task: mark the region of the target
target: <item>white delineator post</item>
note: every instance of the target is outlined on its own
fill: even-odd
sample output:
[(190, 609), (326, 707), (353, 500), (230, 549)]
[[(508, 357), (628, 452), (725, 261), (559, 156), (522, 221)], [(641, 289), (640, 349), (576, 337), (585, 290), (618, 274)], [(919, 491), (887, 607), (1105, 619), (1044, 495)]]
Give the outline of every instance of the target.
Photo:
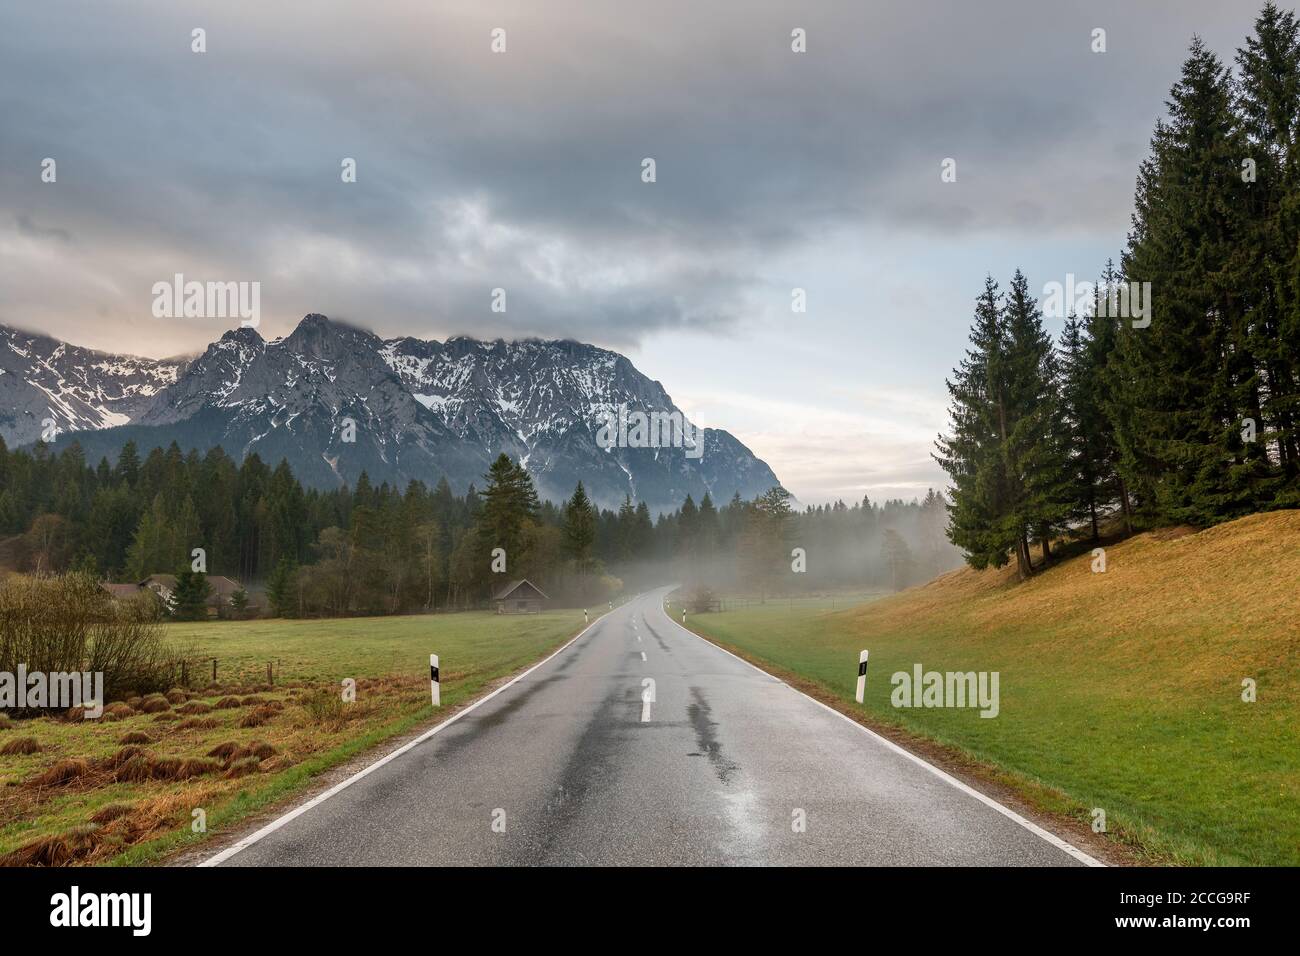
[(584, 624), (589, 623), (588, 610), (584, 607)]
[(856, 700), (859, 704), (864, 703), (865, 685), (868, 663), (868, 650), (865, 649), (860, 652), (856, 690)]
[(430, 672), (432, 704), (435, 708), (440, 706), (440, 685), (439, 658), (437, 654), (430, 654)]

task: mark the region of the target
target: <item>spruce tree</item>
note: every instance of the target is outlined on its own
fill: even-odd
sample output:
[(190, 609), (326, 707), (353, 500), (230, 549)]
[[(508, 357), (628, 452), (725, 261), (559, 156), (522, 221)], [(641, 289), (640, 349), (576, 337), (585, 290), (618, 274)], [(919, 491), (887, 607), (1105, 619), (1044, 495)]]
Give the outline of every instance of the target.
[(1258, 364), (1261, 414), (1256, 455), (1272, 450), (1282, 482), (1272, 491), (1275, 505), (1300, 505), (1300, 283), (1300, 159), (1296, 141), (1300, 131), (1300, 27), (1294, 14), (1268, 2), (1255, 22), (1255, 33), (1236, 54), (1240, 73), (1236, 105), (1248, 143), (1248, 157), (1255, 167), (1254, 181), (1245, 184), (1247, 216), (1239, 246), (1240, 256), (1248, 263), (1246, 295), (1250, 310), (1248, 320), (1249, 347)]
[(1023, 272), (1016, 270), (1004, 306), (991, 276), (977, 301), (970, 348), (949, 382), (951, 430), (938, 440), (936, 459), (952, 478), (949, 536), (975, 568), (1004, 566), (1013, 552), (1021, 579), (1034, 572), (1029, 543), (1037, 541), (1047, 561), (1052, 537), (1067, 529), (1076, 491), (1069, 463), (1067, 416), (1059, 391), (1057, 356)]
[(1003, 453), (1012, 495), (1008, 517), (1023, 545), (1034, 539), (1042, 549), (1044, 562), (1050, 558), (1050, 538), (1066, 529), (1075, 490), (1069, 472), (1066, 422), (1059, 392), (1057, 356), (1051, 339), (1042, 326), (1042, 314), (1029, 292), (1027, 278), (1017, 269), (1008, 290), (1004, 320), (1006, 400), (1008, 427)]
[(1141, 169), (1130, 240), (1123, 259), (1123, 278), (1130, 283), (1150, 283), (1150, 324), (1143, 327), (1125, 319), (1118, 324), (1114, 404), (1122, 411), (1114, 419), (1125, 478), (1140, 491), (1140, 507), (1157, 520), (1206, 524), (1252, 511), (1266, 491), (1260, 484), (1268, 477), (1257, 450), (1243, 445), (1243, 419), (1259, 415), (1260, 393), (1247, 316), (1246, 277), (1250, 267), (1238, 250), (1247, 195), (1240, 164), (1249, 149), (1234, 116), (1231, 79), (1219, 59), (1197, 39), (1169, 96), (1169, 121), (1159, 123), (1152, 141), (1152, 154)]
[(691, 495), (688, 493), (679, 511), (677, 524), (678, 530), (677, 547), (679, 555), (688, 561), (693, 561), (697, 554), (698, 521), (699, 511)]
[(636, 510), (632, 504), (629, 494), (625, 494), (625, 499), (618, 511), (616, 522), (615, 556), (621, 560), (627, 560), (632, 557), (635, 544), (635, 534)]
[(478, 523), (481, 545), (485, 550), (481, 561), (497, 547), (505, 550), (508, 567), (522, 570), (526, 566), (527, 528), (538, 516), (539, 502), (531, 477), (526, 470), (502, 453), (492, 464), (485, 478), (488, 484), (481, 494), (483, 504)]
[(134, 441), (128, 440), (124, 444), (118, 456), (114, 474), (117, 479), (132, 486), (136, 484), (139, 476), (140, 464), (137, 448)]
[(632, 539), (632, 551), (633, 555), (643, 560), (648, 559), (654, 542), (654, 524), (647, 505), (645, 501), (640, 501), (636, 508)]
[(580, 481), (576, 486), (573, 496), (565, 503), (562, 534), (563, 552), (574, 564), (580, 579), (585, 579), (592, 569), (593, 560), (592, 556), (596, 532), (596, 515), (586, 494), (583, 485)]
[(207, 616), (206, 602), (211, 592), (211, 588), (206, 579), (206, 574), (185, 568), (176, 574), (176, 581), (172, 596), (172, 614), (177, 620), (188, 621), (204, 620)]
[(697, 525), (697, 554), (704, 561), (710, 560), (715, 554), (718, 548), (719, 528), (719, 519), (717, 510), (710, 495), (706, 490), (701, 500), (699, 507)]
[(938, 437), (935, 459), (951, 477), (949, 539), (966, 553), (968, 563), (975, 568), (1003, 567), (1014, 550), (1022, 577), (1029, 573), (1028, 557), (1017, 528), (1007, 517), (1013, 496), (1003, 448), (1013, 422), (1008, 415), (1004, 325), (998, 285), (989, 275), (977, 301), (968, 350), (947, 385), (950, 397), (950, 432)]
[(1067, 465), (1072, 489), (1070, 518), (1086, 522), (1090, 539), (1095, 542), (1100, 539), (1100, 523), (1108, 503), (1107, 494), (1109, 464), (1102, 449), (1110, 428), (1101, 408), (1102, 369), (1094, 366), (1086, 320), (1072, 314), (1066, 321), (1060, 345), (1061, 393), (1068, 439)]
[(286, 556), (276, 566), (267, 581), (266, 592), (273, 615), (280, 617), (296, 617), (296, 602), (294, 598), (295, 582), (298, 567)]

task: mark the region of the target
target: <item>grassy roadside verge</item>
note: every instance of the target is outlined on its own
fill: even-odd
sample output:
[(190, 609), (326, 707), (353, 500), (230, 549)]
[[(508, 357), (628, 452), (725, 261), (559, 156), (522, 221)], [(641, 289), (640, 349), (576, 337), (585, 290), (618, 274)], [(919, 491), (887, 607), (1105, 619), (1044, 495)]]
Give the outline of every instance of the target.
[[(169, 626), (169, 635), (218, 660), (219, 686), (111, 706), (100, 721), (50, 719), (15, 721), (0, 733), (0, 751), (17, 739), (36, 741), (38, 751), (0, 755), (0, 855), (6, 863), (144, 865), (199, 842), (308, 788), (320, 774), (435, 717), (428, 698), (428, 653), (441, 654), (443, 706), (436, 717), (442, 720), (501, 680), (543, 658), (583, 629), (581, 612), (557, 611), (518, 617), (484, 613), (372, 619), (230, 622)], [(344, 677), (356, 681), (356, 702), (344, 703), (340, 693)], [(206, 833), (191, 832), (194, 809), (206, 814)], [(266, 661), (279, 661), (274, 685), (266, 684)]]
[[(1109, 837), (1134, 849), (1142, 862), (1190, 865), (1300, 865), (1300, 645), (1295, 629), (1300, 552), (1276, 544), (1300, 539), (1300, 512), (1250, 517), (1197, 534), (1140, 536), (1108, 549), (1108, 573), (1092, 574), (1089, 556), (1065, 562), (1021, 586), (999, 573), (954, 572), (929, 585), (841, 612), (776, 606), (689, 616), (694, 631), (780, 675), (870, 725), (932, 743), (1042, 809), (1088, 826), (1094, 808), (1104, 809)], [(918, 662), (928, 671), (1000, 671), (1000, 715), (983, 720), (975, 709), (893, 707), (891, 674), (911, 671)], [(860, 707), (853, 700), (858, 650), (872, 652), (866, 702)], [(1241, 681), (1257, 681), (1258, 700), (1243, 702)]]

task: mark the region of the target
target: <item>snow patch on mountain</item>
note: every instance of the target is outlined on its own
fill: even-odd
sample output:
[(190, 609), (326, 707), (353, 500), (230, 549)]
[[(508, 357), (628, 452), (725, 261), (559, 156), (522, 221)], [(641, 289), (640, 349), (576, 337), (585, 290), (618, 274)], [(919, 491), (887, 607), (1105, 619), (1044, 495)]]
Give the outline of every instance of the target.
[[(0, 393), (22, 394), (35, 426), (23, 418), (0, 419), (0, 433), (13, 445), (39, 438), (39, 419), (46, 410), (56, 411), (64, 431), (75, 432), (88, 450), (113, 454), (128, 437), (140, 446), (175, 441), (184, 449), (220, 446), (235, 455), (257, 454), (272, 465), (285, 458), (305, 483), (323, 487), (355, 482), (363, 470), (374, 484), (421, 480), (431, 486), (444, 476), (459, 493), (473, 483), (481, 487), (488, 464), (503, 452), (525, 463), (543, 497), (560, 501), (580, 479), (598, 505), (614, 508), (628, 495), (658, 511), (677, 507), (687, 494), (752, 497), (778, 482), (769, 468), (726, 431), (705, 429), (703, 459), (687, 459), (681, 448), (600, 448), (594, 439), (608, 412), (619, 409), (681, 414), (661, 384), (642, 375), (623, 355), (569, 340), (482, 341), (460, 336), (442, 342), (405, 337), (384, 340), (365, 330), (309, 314), (289, 336), (266, 342), (253, 328), (232, 329), (190, 362), (163, 362), (94, 353), (0, 328)], [(355, 421), (355, 442), (344, 441), (343, 419)]]

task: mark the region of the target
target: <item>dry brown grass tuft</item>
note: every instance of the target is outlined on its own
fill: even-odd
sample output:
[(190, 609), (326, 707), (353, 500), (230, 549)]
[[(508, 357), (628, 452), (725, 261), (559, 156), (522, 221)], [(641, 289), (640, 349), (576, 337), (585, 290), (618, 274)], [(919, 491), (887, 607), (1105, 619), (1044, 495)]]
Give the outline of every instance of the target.
[(202, 701), (192, 700), (177, 708), (177, 713), (188, 716), (208, 713), (213, 709), (210, 705)]
[(273, 719), (282, 709), (263, 704), (244, 716), (238, 723), (239, 727), (246, 728), (259, 727)]
[(104, 712), (106, 717), (125, 718), (133, 716), (137, 713), (133, 708), (122, 702), (116, 702), (106, 706)]
[(93, 824), (73, 828), (66, 833), (44, 837), (0, 857), (0, 866), (65, 866), (87, 857), (95, 851), (99, 843), (99, 827)]
[(240, 750), (240, 745), (232, 741), (228, 741), (214, 747), (208, 752), (207, 756), (224, 760), (232, 759)]
[(147, 733), (140, 731), (132, 731), (120, 738), (118, 742), (123, 745), (134, 744), (149, 744), (154, 742), (152, 737)]
[(176, 705), (182, 704), (188, 700), (189, 695), (178, 687), (168, 691), (165, 697), (171, 704)]
[(104, 758), (100, 765), (105, 769), (114, 770), (122, 766), (133, 759), (142, 756), (147, 758), (147, 753), (139, 746), (129, 745), (123, 747), (110, 757)]
[(13, 726), (13, 722), (8, 714), (0, 713), (0, 730), (4, 730), (9, 729)]
[(149, 758), (142, 756), (137, 756), (115, 769), (112, 778), (115, 782), (140, 783), (152, 778), (153, 761)]
[(15, 755), (27, 755), (37, 753), (44, 749), (35, 737), (21, 737), (9, 741), (0, 748), (0, 755), (10, 756)]
[[(164, 758), (147, 761), (149, 779), (161, 781), (178, 781), (217, 772), (222, 769), (222, 764), (211, 760), (192, 758)], [(134, 766), (135, 760), (127, 763), (123, 769)]]
[(219, 726), (220, 722), (214, 718), (201, 717), (203, 718), (190, 718), (185, 720), (178, 724), (177, 730), (210, 729)]
[(226, 790), (224, 784), (206, 785), (194, 783), (176, 792), (161, 795), (137, 804), (132, 813), (111, 825), (120, 828), (126, 844), (135, 843), (150, 836), (155, 832), (183, 819), (187, 825), (193, 808), (210, 805)]
[(241, 706), (260, 706), (266, 703), (265, 699), (256, 695), (252, 695), (243, 698), (241, 702)]
[(171, 722), (180, 720), (180, 716), (171, 712), (158, 713), (153, 719), (156, 722)]
[(238, 697), (230, 696), (226, 696), (219, 700), (214, 706), (218, 709), (233, 709), (241, 706), (241, 702)]
[(105, 824), (110, 822), (131, 812), (132, 808), (129, 804), (113, 803), (107, 805), (90, 817), (91, 822), (99, 824)]
[(181, 758), (155, 758), (147, 761), (149, 769), (149, 775), (151, 779), (162, 780), (168, 780), (179, 779), (180, 769), (183, 762)]
[(234, 779), (258, 772), (261, 770), (260, 762), (254, 757), (249, 757), (241, 759), (230, 764), (223, 776), (227, 779)]
[(255, 757), (259, 760), (265, 760), (276, 755), (277, 751), (273, 746), (268, 743), (261, 741), (254, 741), (245, 746), (240, 752), (239, 756), (244, 757)]
[(91, 773), (92, 768), (90, 762), (81, 758), (67, 758), (58, 762), (43, 772), (23, 781), (26, 786), (42, 788), (64, 786), (77, 780)]
[(216, 773), (222, 769), (222, 765), (215, 761), (198, 758), (189, 758), (181, 761), (181, 765), (176, 772), (177, 776), (174, 778), (183, 780), (212, 773)]
[(165, 696), (160, 695), (151, 695), (143, 700), (138, 708), (141, 712), (153, 714), (160, 713), (171, 709), (171, 704)]

